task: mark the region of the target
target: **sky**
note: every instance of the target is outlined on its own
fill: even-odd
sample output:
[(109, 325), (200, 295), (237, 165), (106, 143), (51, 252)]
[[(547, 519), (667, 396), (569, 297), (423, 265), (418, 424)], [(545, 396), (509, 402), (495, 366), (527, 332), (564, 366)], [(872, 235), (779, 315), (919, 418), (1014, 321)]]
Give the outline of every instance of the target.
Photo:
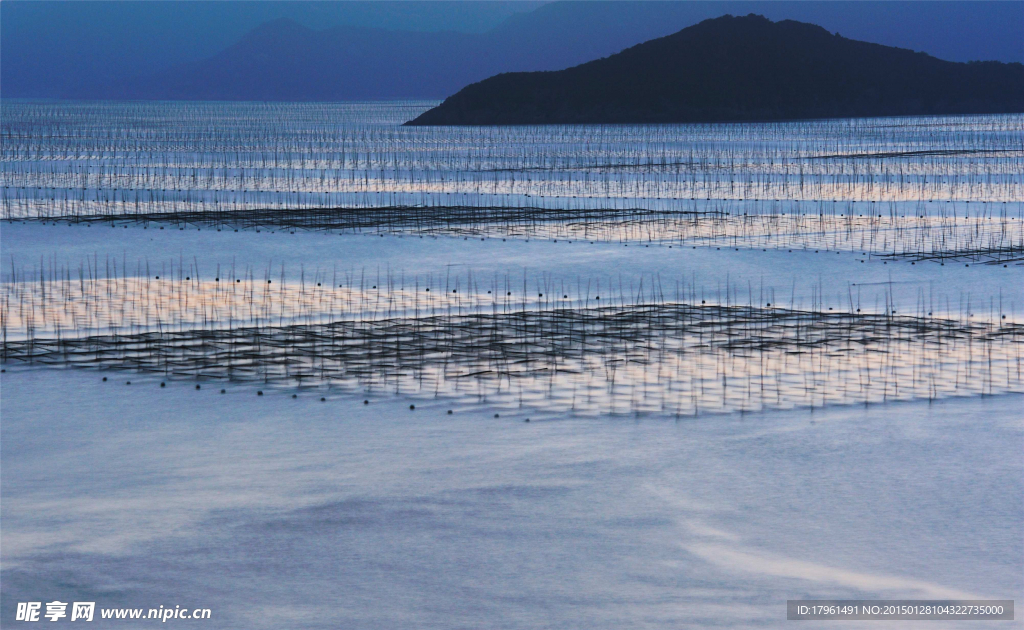
[(532, 10), (543, 3), (530, 1), (514, 2), (373, 2), (351, 1), (328, 2), (257, 0), (208, 1), (4, 0), (0, 4), (0, 68), (16, 74), (3, 77), (10, 82), (34, 87), (81, 73), (83, 66), (98, 79), (137, 74), (207, 57), (232, 44), (257, 25), (285, 16), (309, 27), (318, 29), (346, 25), (399, 30), (481, 32), (489, 30), (514, 13)]
[[(979, 60), (1024, 61), (1024, 1), (978, 2), (779, 1), (750, 3), (728, 2), (596, 2), (477, 1), (381, 2), (343, 1), (180, 1), (5, 0), (0, 3), (0, 97), (59, 96), (68, 86), (85, 82), (100, 85), (155, 73), (171, 66), (206, 59), (238, 41), (256, 26), (284, 16), (315, 30), (344, 25), (402, 31), (480, 33), (517, 29), (526, 35), (516, 40), (523, 49), (505, 51), (512, 61), (529, 57), (551, 61), (550, 66), (497, 68), (501, 71), (527, 69), (555, 69), (612, 53), (650, 38), (661, 36), (720, 13), (757, 11), (772, 19), (796, 19), (813, 22), (848, 37), (919, 50), (953, 61)], [(451, 64), (452, 60), (440, 54), (436, 64)]]

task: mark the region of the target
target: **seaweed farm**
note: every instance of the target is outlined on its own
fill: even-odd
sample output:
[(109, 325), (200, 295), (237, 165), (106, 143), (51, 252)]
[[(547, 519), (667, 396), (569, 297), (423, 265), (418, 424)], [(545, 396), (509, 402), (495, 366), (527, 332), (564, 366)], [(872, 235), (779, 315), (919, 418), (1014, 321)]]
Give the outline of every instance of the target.
[(823, 120), (757, 124), (474, 127), (403, 127), (430, 102), (312, 103), (4, 101), (0, 115), (0, 341), (3, 555), (1, 616), (13, 621), (19, 601), (96, 602), (96, 607), (210, 609), (217, 628), (709, 628), (783, 627), (789, 598), (1017, 600), (1024, 594), (1024, 415), (1024, 115)]
[(723, 304), (697, 300), (698, 288), (681, 280), (666, 286), (653, 277), (626, 292), (607, 278), (567, 285), (500, 277), (374, 276), (317, 272), (288, 280), (285, 271), (218, 269), (214, 278), (201, 279), (198, 264), (160, 266), (163, 274), (129, 275), (112, 260), (95, 261), (77, 270), (61, 267), (24, 272), (5, 283), (0, 313), (4, 362), (147, 372), (174, 378), (251, 382), (357, 393), (387, 393), (483, 402), (502, 408), (543, 408), (590, 414), (658, 412), (679, 415), (877, 402), (1023, 391), (1024, 326), (1008, 319), (1001, 303), (988, 312), (973, 313), (969, 303), (956, 313), (934, 314), (940, 306), (920, 301), (912, 313), (899, 314), (889, 298), (882, 313), (864, 313), (852, 295), (846, 309), (827, 307), (821, 298), (809, 309), (786, 308), (727, 287)]
[(5, 102), (0, 159), (2, 219), (161, 227), (405, 233), (763, 248), (827, 249), (881, 257), (1004, 264), (1024, 259), (1024, 118), (1018, 115), (838, 120), (759, 124), (433, 128), (398, 126), (430, 103), (310, 104), (63, 103)]
[(528, 407), (594, 414), (656, 412), (693, 416), (701, 412), (741, 412), (983, 394), (1024, 392), (1021, 361), (1024, 327), (898, 316), (838, 314), (736, 307), (687, 306), (672, 303), (576, 309), (565, 308), (464, 315), (425, 315), (419, 318), (339, 319), (327, 324), (299, 324), (141, 332), (132, 334), (58, 337), (4, 342), (3, 361), (149, 372), (173, 377), (251, 381), (297, 387), (320, 385), (356, 393), (387, 393), (474, 400), (507, 410)]
[[(66, 239), (112, 244), (103, 257), (37, 250), (34, 259), (12, 255), (3, 269), (0, 311), (3, 363), (143, 372), (170, 378), (254, 383), (273, 388), (447, 399), (508, 409), (542, 409), (589, 414), (667, 413), (678, 416), (1023, 392), (1019, 290), (1006, 281), (1024, 261), (1024, 117), (1017, 115), (839, 120), (762, 124), (433, 128), (400, 126), (429, 103), (302, 104), (5, 102), (0, 160), (6, 230), (34, 226)], [(794, 267), (792, 279), (768, 267), (755, 282), (730, 277), (730, 256), (745, 252), (850, 253), (871, 277), (813, 278), (837, 261)], [(274, 251), (291, 262), (255, 264), (207, 249), (174, 259), (160, 242), (188, 243), (202, 234), (243, 247), (275, 233), (301, 239)], [(518, 256), (522, 269), (481, 264), (490, 254), (534, 242), (592, 246), (591, 252)], [(626, 271), (608, 249), (632, 245), (672, 252), (679, 265)], [(888, 262), (940, 267), (960, 262), (955, 283), (893, 278)], [(381, 244), (403, 254), (401, 266), (356, 239), (367, 235), (407, 237)], [(467, 251), (476, 240), (469, 263), (439, 265), (431, 248)], [(336, 237), (307, 254), (302, 239)], [(713, 260), (699, 275), (685, 266)], [(966, 274), (981, 274), (987, 284), (977, 286)]]

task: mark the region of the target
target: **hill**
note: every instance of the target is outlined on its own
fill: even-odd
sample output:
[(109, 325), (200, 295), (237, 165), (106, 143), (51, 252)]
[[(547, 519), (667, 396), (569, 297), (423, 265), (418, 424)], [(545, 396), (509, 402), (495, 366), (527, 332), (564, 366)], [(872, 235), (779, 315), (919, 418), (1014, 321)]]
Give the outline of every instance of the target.
[[(96, 91), (84, 93), (85, 98), (196, 100), (309, 101), (365, 100), (399, 98), (417, 95), (436, 97), (458, 89), (457, 78), (487, 76), (486, 55), (473, 55), (459, 73), (454, 73), (439, 60), (453, 58), (474, 44), (479, 35), (460, 33), (433, 33), (340, 26), (319, 30), (307, 27), (287, 18), (281, 18), (259, 26), (245, 35), (237, 42), (209, 58), (174, 66), (158, 72), (97, 86)], [(396, 67), (402, 67), (401, 80), (394, 80)]]
[(1024, 29), (1024, 4), (1017, 2), (899, 0), (817, 1), (776, 0), (770, 3), (742, 0), (555, 2), (311, 2), (305, 1), (151, 2), (0, 1), (0, 94), (5, 98), (296, 100), (348, 100), (401, 98), (445, 98), (465, 86), (502, 72), (559, 70), (613, 54), (638, 43), (665, 36), (709, 18), (758, 12), (774, 20), (791, 19), (814, 23), (851, 38), (925, 51), (941, 59), (1024, 61), (1019, 35)]
[(959, 63), (940, 60), (923, 53), (848, 39), (812, 24), (786, 20), (775, 23), (754, 13), (744, 17), (725, 16), (704, 21), (676, 33), (638, 45), (611, 56), (561, 71), (505, 73), (468, 86), (407, 124), (420, 125), (561, 124), (592, 123), (659, 123), (780, 120), (837, 117), (1024, 112), (1024, 65), (1019, 63), (981, 62)]

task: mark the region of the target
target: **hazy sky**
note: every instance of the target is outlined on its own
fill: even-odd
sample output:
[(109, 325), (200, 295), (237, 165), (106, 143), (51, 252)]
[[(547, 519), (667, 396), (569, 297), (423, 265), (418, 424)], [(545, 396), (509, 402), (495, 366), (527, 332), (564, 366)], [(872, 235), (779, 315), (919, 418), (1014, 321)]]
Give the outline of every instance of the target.
[(788, 1), (749, 3), (719, 2), (546, 3), (533, 1), (399, 2), (323, 1), (184, 1), (2, 0), (0, 10), (0, 96), (55, 95), (72, 82), (103, 84), (110, 80), (147, 74), (173, 65), (209, 57), (232, 44), (257, 25), (283, 16), (315, 29), (344, 25), (400, 30), (485, 32), (512, 18), (532, 34), (522, 53), (584, 61), (575, 57), (594, 51), (604, 55), (725, 12), (759, 12), (774, 20), (789, 18), (812, 22), (851, 38), (921, 50), (946, 59), (960, 61), (983, 59), (1024, 62), (1024, 2), (874, 2)]
[(141, 73), (207, 57), (237, 41), (244, 33), (268, 21), (286, 16), (313, 29), (344, 25), (405, 30), (484, 32), (516, 12), (529, 11), (544, 3), (531, 1), (511, 2), (403, 2), (235, 0), (231, 1), (187, 1), (3, 0), (0, 4), (0, 61), (6, 79), (20, 88), (85, 73), (100, 79)]

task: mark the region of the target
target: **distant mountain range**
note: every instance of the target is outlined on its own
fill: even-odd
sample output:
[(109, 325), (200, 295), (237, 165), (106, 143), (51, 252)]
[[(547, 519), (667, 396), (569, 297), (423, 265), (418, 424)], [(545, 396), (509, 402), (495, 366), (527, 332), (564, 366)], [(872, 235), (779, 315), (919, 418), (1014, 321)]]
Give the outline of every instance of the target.
[[(1024, 2), (812, 1), (554, 2), (523, 12), (495, 5), (488, 14), (475, 3), (243, 2), (61, 2), (5, 0), (0, 3), (0, 96), (110, 99), (337, 100), (408, 98), (444, 98), (469, 84), (502, 72), (559, 70), (597, 59), (722, 14), (764, 13), (771, 18), (808, 20), (849, 37), (926, 51), (945, 59), (1024, 60), (1019, 34), (1024, 30)], [(504, 19), (484, 32), (438, 31), (449, 13), (456, 28)], [(253, 23), (254, 18), (265, 22), (241, 32), (238, 25)], [(426, 30), (399, 30), (421, 22)]]
[(1024, 112), (1024, 65), (1019, 63), (983, 62), (961, 63), (943, 61), (923, 53), (848, 39), (815, 25), (793, 21), (774, 22), (754, 14), (743, 17), (728, 16), (704, 21), (674, 34), (638, 45), (611, 56), (556, 72), (503, 73), (467, 87), (407, 124), (418, 125), (457, 125), (595, 123), (662, 123), (783, 120), (790, 119), (902, 115)]
[[(415, 96), (436, 97), (454, 91), (464, 77), (485, 75), (495, 66), (477, 43), (478, 35), (461, 33), (404, 32), (342, 26), (316, 31), (288, 19), (279, 19), (260, 26), (247, 34), (238, 42), (208, 59), (175, 66), (159, 72), (77, 91), (77, 95), (89, 98), (286, 101), (321, 101), (387, 99)], [(453, 61), (443, 64), (438, 62), (439, 57)]]

